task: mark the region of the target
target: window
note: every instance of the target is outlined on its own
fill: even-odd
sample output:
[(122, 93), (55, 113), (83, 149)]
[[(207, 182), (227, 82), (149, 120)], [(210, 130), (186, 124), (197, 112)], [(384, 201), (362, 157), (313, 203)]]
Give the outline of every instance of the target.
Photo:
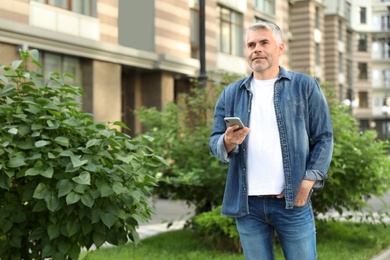
[(366, 14), (367, 10), (366, 12), (366, 7), (361, 7), (360, 10), (360, 23), (362, 24), (366, 24)]
[(358, 93), (359, 97), (359, 108), (368, 108), (368, 93), (363, 91)]
[(191, 19), (190, 39), (191, 41), (191, 57), (197, 59), (199, 59), (199, 54), (200, 56), (199, 49), (199, 0), (195, 0), (190, 2), (193, 3), (190, 5)]
[(317, 42), (316, 44), (315, 47), (315, 51), (316, 57), (315, 55), (316, 61), (316, 65), (319, 66), (321, 65), (320, 49), (320, 46)]
[(343, 73), (344, 72), (343, 59), (343, 54), (341, 53), (339, 53), (339, 63), (338, 61), (339, 65), (339, 73)]
[(34, 1), (54, 6), (85, 15), (91, 16), (93, 17), (97, 17), (97, 0), (32, 0)]
[(358, 33), (360, 34), (357, 34), (358, 42), (358, 51), (362, 52), (366, 52), (367, 50), (367, 34), (362, 33)]
[(233, 55), (239, 56), (243, 56), (243, 46), (242, 19), (242, 15), (239, 13), (224, 7), (220, 6), (218, 7), (219, 15), (219, 20), (218, 43), (218, 50), (221, 52)]
[(389, 59), (390, 57), (390, 40), (387, 42), (382, 43), (382, 59)]
[(74, 79), (68, 77), (64, 77), (64, 82), (67, 84), (79, 84), (81, 81), (81, 67), (80, 60), (75, 57), (45, 52), (43, 54), (43, 75), (47, 80), (53, 72), (57, 72), (61, 75), (67, 73), (73, 75)]
[(345, 18), (346, 18), (348, 24), (352, 23), (351, 22), (351, 4), (348, 2), (346, 2), (345, 14)]
[(385, 88), (390, 88), (390, 69), (386, 69), (388, 70), (384, 70), (382, 71), (383, 75), (383, 83)]
[(367, 80), (368, 78), (367, 67), (367, 63), (358, 63), (359, 76), (358, 74), (358, 76), (360, 80)]
[(275, 15), (275, 0), (255, 0), (255, 8), (256, 8), (260, 11), (264, 12)]
[(388, 15), (384, 15), (386, 16), (381, 16), (381, 30), (382, 30), (386, 31), (390, 29), (390, 16)]
[(339, 20), (338, 23), (338, 37), (339, 41), (343, 42), (343, 25), (341, 20)]
[(315, 11), (315, 27), (316, 29), (320, 29), (320, 15), (319, 8), (320, 7), (316, 6)]
[[(63, 77), (64, 83), (71, 85), (81, 85), (82, 76), (81, 71), (81, 64), (80, 59), (76, 58), (76, 57), (58, 54), (53, 53), (43, 52), (42, 55), (43, 74), (45, 79), (49, 79), (50, 75), (54, 72), (58, 72), (61, 76), (65, 73), (73, 75), (73, 79), (69, 77)], [(75, 96), (74, 98), (81, 103), (81, 96)]]

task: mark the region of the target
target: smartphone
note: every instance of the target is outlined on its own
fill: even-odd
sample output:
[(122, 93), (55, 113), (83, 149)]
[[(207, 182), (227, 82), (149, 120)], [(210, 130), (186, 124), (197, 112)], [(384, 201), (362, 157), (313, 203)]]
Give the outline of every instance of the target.
[(240, 118), (238, 117), (225, 117), (224, 120), (226, 124), (227, 127), (229, 127), (233, 125), (239, 125), (239, 128), (238, 129), (244, 128), (245, 127)]

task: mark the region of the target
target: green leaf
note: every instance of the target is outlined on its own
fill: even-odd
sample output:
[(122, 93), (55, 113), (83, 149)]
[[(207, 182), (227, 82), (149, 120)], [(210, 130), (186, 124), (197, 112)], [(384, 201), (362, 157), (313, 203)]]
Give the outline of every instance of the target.
[(31, 132), (31, 128), (29, 124), (28, 126), (27, 124), (25, 125), (21, 125), (18, 127), (18, 131), (21, 136), (25, 136)]
[(31, 57), (34, 61), (39, 62), (39, 53), (37, 49), (31, 49), (33, 50), (28, 50), (28, 52), (31, 56)]
[(124, 187), (123, 187), (122, 183), (115, 182), (117, 183), (114, 183), (113, 187), (113, 191), (118, 195), (122, 193), (124, 193), (128, 192), (128, 189)]
[(18, 133), (18, 129), (14, 128), (12, 128), (8, 130), (8, 132), (14, 135), (16, 135)]
[(112, 124), (118, 126), (119, 126), (128, 130), (130, 130), (130, 129), (127, 125), (120, 121), (116, 121)]
[(101, 140), (96, 139), (92, 139), (88, 141), (86, 145), (86, 148), (88, 148), (92, 146), (99, 146), (101, 142)]
[(90, 194), (88, 193), (86, 194), (84, 194), (81, 198), (81, 202), (86, 206), (90, 208), (92, 208), (93, 204), (94, 204), (94, 200)]
[(68, 195), (66, 197), (66, 201), (67, 205), (73, 204), (78, 202), (80, 200), (81, 196), (79, 194), (72, 191), (73, 192), (68, 193)]
[[(2, 88), (1, 93), (2, 94), (4, 94), (11, 91), (15, 90), (15, 86), (11, 84), (8, 84)], [(3, 96), (5, 95), (0, 95)]]
[(76, 221), (68, 221), (66, 226), (69, 238), (70, 237), (74, 235), (78, 232), (80, 228), (80, 224)]
[(43, 201), (38, 201), (34, 206), (32, 212), (40, 212), (47, 211), (47, 207), (45, 202)]
[(11, 181), (10, 177), (9, 177), (5, 174), (0, 174), (0, 188), (4, 189), (9, 190), (10, 184), (11, 186)]
[(24, 61), (20, 60), (16, 60), (11, 63), (12, 70), (15, 70), (13, 71), (17, 70), (22, 63)]
[(103, 234), (96, 232), (94, 232), (93, 235), (93, 242), (97, 248), (101, 247), (105, 241), (106, 236)]
[(78, 159), (82, 156), (77, 156), (74, 155), (70, 156), (74, 169), (75, 168), (79, 167), (87, 163), (89, 161), (87, 160), (82, 160)]
[(30, 239), (28, 240), (40, 240), (45, 237), (46, 232), (44, 228), (40, 227), (39, 227), (35, 229), (30, 233), (30, 234), (28, 238)]
[(114, 193), (113, 189), (109, 187), (107, 183), (104, 183), (99, 187), (101, 194), (102, 197), (107, 197), (113, 194)]
[(82, 172), (79, 176), (75, 177), (72, 178), (72, 180), (79, 184), (90, 185), (90, 176), (89, 172), (83, 171), (85, 172)]
[(34, 124), (31, 125), (31, 130), (34, 131), (40, 130), (43, 129), (43, 125), (42, 125), (38, 123)]
[(47, 189), (46, 184), (42, 183), (39, 183), (37, 187), (34, 192), (33, 197), (37, 199), (43, 199), (50, 195), (50, 191)]
[(7, 166), (11, 168), (15, 168), (26, 165), (25, 160), (26, 160), (24, 156), (22, 155), (18, 155), (18, 156), (10, 158), (10, 160), (7, 165)]
[(66, 179), (62, 179), (57, 183), (58, 195), (59, 198), (63, 196), (67, 195), (71, 192), (73, 188), (73, 184), (68, 180)]
[[(61, 240), (58, 245), (58, 248), (62, 254), (66, 255), (68, 253), (72, 246), (72, 243), (70, 241), (62, 240)], [(78, 259), (73, 257), (70, 259)]]
[(134, 155), (130, 155), (126, 157), (124, 157), (120, 155), (119, 156), (118, 154), (117, 159), (127, 164), (129, 164), (135, 157)]
[(26, 169), (25, 176), (34, 176), (38, 175), (43, 171), (43, 167), (36, 167), (32, 168), (29, 168), (27, 171)]
[(54, 169), (52, 167), (48, 167), (47, 169), (42, 172), (41, 173), (42, 176), (47, 178), (51, 178), (53, 177)]
[(0, 75), (0, 80), (4, 82), (4, 83), (8, 83), (9, 82), (8, 78), (2, 75)]
[(115, 215), (111, 213), (106, 212), (102, 212), (101, 217), (102, 222), (109, 228), (111, 228), (115, 222)]
[(69, 145), (69, 138), (61, 136), (60, 137), (56, 137), (54, 141), (59, 144), (63, 146), (68, 147)]
[(50, 244), (46, 244), (43, 249), (42, 252), (42, 257), (45, 258), (49, 258), (51, 256), (55, 253), (55, 247)]
[(13, 223), (12, 222), (5, 219), (5, 220), (2, 221), (1, 229), (3, 233), (4, 234), (8, 232), (13, 227)]
[(38, 89), (40, 88), (44, 88), (45, 86), (45, 84), (43, 80), (34, 78), (33, 80), (34, 84)]
[(53, 195), (55, 194), (51, 194), (45, 198), (46, 204), (48, 209), (52, 212), (56, 211), (59, 206), (59, 201), (57, 197), (55, 196)]
[(39, 148), (42, 147), (46, 146), (47, 145), (51, 143), (49, 141), (41, 140), (36, 142), (35, 143), (35, 147)]
[(50, 239), (51, 240), (55, 239), (56, 238), (60, 235), (60, 230), (59, 226), (55, 225), (57, 224), (50, 223), (47, 228), (47, 232)]

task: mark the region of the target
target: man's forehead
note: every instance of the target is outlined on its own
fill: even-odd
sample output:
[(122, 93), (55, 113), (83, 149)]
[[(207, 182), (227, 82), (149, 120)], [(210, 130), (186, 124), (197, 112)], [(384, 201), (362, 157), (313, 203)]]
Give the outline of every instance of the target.
[(264, 29), (260, 29), (258, 30), (252, 30), (248, 32), (247, 37), (247, 41), (261, 41), (270, 40), (273, 38), (272, 33), (271, 31)]

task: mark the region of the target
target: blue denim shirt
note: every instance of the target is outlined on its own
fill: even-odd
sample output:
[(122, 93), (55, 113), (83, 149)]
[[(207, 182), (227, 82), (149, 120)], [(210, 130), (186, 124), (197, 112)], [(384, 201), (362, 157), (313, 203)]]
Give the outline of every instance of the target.
[[(312, 189), (321, 189), (324, 185), (324, 181), (328, 178), (327, 171), (331, 160), (333, 148), (333, 138), (332, 125), (328, 106), (323, 93), (317, 81), (313, 78), (305, 74), (287, 71), (282, 66), (274, 86), (274, 106), (280, 138), (280, 144), (274, 144), (281, 146), (285, 181), (285, 195), (286, 209), (292, 209), (302, 180), (307, 179), (316, 181)], [(221, 94), (216, 104), (212, 132), (209, 145), (212, 154), (224, 163), (229, 163), (229, 167), (222, 206), (222, 214), (233, 217), (239, 217), (248, 214), (247, 165), (247, 137), (242, 144), (237, 146), (228, 154), (224, 145), (224, 135), (226, 128), (224, 117), (239, 116), (244, 124), (248, 127), (251, 110), (252, 93), (250, 89), (250, 83), (254, 74), (251, 74), (247, 77), (237, 81), (226, 87)]]

